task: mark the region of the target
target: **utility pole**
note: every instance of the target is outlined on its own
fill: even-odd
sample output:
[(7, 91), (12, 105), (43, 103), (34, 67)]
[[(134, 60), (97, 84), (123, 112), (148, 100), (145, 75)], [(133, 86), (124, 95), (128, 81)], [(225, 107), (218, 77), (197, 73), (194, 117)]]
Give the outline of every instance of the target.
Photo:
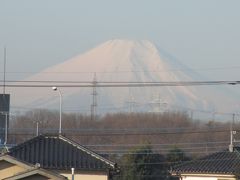
[(39, 122), (37, 120), (36, 125), (37, 123), (36, 132), (36, 136), (40, 135), (39, 134)]
[(60, 89), (56, 87), (52, 87), (53, 91), (58, 91), (59, 97), (59, 135), (61, 135), (62, 131), (62, 94)]
[(6, 57), (7, 59), (6, 47), (4, 47), (4, 67), (3, 80), (3, 94), (5, 94), (5, 89), (6, 75)]
[(5, 112), (5, 140), (4, 144), (7, 145), (8, 133), (8, 114), (9, 113)]
[(94, 76), (92, 84), (93, 84), (92, 94), (92, 98), (91, 111), (91, 120), (96, 120), (97, 106), (97, 88), (96, 90), (97, 80), (96, 73), (94, 73)]
[(38, 120), (34, 123), (36, 123), (36, 136), (39, 136), (39, 124), (41, 124), (41, 121)]
[(233, 142), (234, 138), (233, 140), (233, 135), (236, 134), (236, 131), (233, 131), (233, 126), (235, 122), (235, 115), (233, 112), (232, 118), (232, 122), (230, 124), (230, 140), (229, 151), (232, 152), (233, 152), (234, 144), (233, 146)]
[(33, 111), (33, 118), (35, 118), (34, 124), (36, 124), (36, 136), (40, 135), (39, 134), (39, 125), (43, 122), (41, 122), (39, 117), (40, 115), (40, 111), (39, 109), (37, 114), (36, 115)]
[(9, 108), (10, 98), (10, 94), (6, 94), (5, 87), (6, 89), (6, 66), (7, 54), (7, 50), (5, 46), (4, 49), (4, 56), (3, 75), (3, 94), (0, 94), (0, 118), (1, 128), (5, 130), (4, 131), (3, 134), (1, 131), (0, 136), (1, 142), (5, 141), (4, 142), (6, 145), (7, 143), (8, 136), (9, 116)]

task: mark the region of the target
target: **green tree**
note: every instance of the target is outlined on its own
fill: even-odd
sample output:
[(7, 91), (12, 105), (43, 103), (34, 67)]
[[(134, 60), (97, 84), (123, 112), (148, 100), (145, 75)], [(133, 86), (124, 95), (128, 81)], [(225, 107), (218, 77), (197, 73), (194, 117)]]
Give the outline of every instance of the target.
[[(187, 161), (191, 159), (191, 158), (187, 156), (184, 152), (185, 151), (183, 151), (175, 146), (171, 149), (170, 150), (166, 156), (166, 160), (168, 163), (168, 169), (170, 170), (173, 166), (178, 164), (184, 161)], [(176, 177), (171, 177), (170, 175), (169, 180), (177, 180), (180, 178)]]
[(167, 172), (167, 168), (165, 165), (165, 160), (164, 156), (161, 155), (153, 152), (151, 147), (150, 145), (146, 145), (132, 150), (126, 155), (123, 158), (122, 174), (120, 179), (127, 180), (165, 180), (166, 178)]
[(180, 149), (175, 146), (171, 149), (170, 150), (166, 156), (167, 163), (168, 161), (170, 164), (174, 164), (181, 163), (183, 161), (191, 160), (189, 159), (191, 158), (187, 156), (184, 151)]

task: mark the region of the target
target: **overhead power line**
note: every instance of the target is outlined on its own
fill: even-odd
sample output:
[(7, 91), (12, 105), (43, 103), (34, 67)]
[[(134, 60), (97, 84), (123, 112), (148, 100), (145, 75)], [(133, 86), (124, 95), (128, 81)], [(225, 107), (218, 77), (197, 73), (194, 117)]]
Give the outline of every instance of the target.
[[(31, 88), (32, 87), (51, 87), (57, 83), (58, 83), (57, 87), (73, 87), (71, 88), (78, 87), (145, 87), (166, 86), (199, 86), (206, 85), (204, 86), (215, 85), (235, 85), (240, 84), (240, 81), (177, 81), (173, 82), (169, 81), (163, 82), (157, 81), (159, 82), (147, 82), (149, 81), (144, 82), (118, 81), (120, 82), (114, 81), (115, 82), (101, 81), (97, 82), (97, 84), (92, 84), (92, 82), (80, 81), (6, 81), (5, 87), (27, 87)], [(0, 84), (1, 87), (4, 84)]]
[[(240, 69), (240, 66), (230, 66), (226, 67), (219, 67), (195, 68), (178, 68), (166, 69), (148, 70), (143, 70), (139, 69), (135, 70), (130, 70), (126, 69), (126, 70), (110, 71), (50, 71), (44, 71), (40, 73), (42, 74), (92, 74), (96, 72), (96, 73), (101, 74), (109, 74), (128, 73), (135, 73), (154, 72), (177, 72), (196, 71), (213, 71), (232, 70), (236, 70)], [(39, 73), (38, 71), (8, 71), (7, 74), (34, 74)], [(2, 72), (0, 71), (0, 73), (4, 73)]]

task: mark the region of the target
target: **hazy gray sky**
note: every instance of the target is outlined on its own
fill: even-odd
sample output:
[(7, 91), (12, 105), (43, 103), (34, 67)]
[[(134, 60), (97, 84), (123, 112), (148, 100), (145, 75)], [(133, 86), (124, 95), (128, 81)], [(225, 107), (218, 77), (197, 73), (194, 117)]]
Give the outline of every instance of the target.
[(2, 73), (3, 61), (3, 47), (7, 46), (7, 79), (19, 78), (20, 74), (15, 73), (11, 74), (8, 72), (37, 72), (51, 65), (59, 63), (94, 47), (99, 44), (111, 39), (119, 38), (140, 40), (145, 39), (151, 40), (176, 57), (182, 62), (193, 69), (197, 69), (201, 73), (217, 80), (239, 80), (240, 60), (240, 0), (130, 0), (31, 0), (0, 0), (0, 70)]

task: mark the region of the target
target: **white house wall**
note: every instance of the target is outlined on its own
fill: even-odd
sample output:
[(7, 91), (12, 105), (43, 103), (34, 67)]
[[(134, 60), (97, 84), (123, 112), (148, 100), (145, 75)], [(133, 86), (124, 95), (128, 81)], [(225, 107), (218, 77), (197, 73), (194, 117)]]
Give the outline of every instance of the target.
[[(74, 176), (74, 180), (108, 180), (108, 176), (106, 175), (95, 175), (79, 174), (75, 174)], [(72, 175), (70, 174), (60, 174), (62, 175), (68, 178), (68, 179), (72, 179)]]
[(218, 178), (214, 177), (183, 177), (182, 180), (218, 180)]
[(198, 176), (182, 176), (182, 179), (180, 177), (180, 180), (235, 180), (237, 179), (233, 177), (213, 177), (215, 176), (210, 177)]

